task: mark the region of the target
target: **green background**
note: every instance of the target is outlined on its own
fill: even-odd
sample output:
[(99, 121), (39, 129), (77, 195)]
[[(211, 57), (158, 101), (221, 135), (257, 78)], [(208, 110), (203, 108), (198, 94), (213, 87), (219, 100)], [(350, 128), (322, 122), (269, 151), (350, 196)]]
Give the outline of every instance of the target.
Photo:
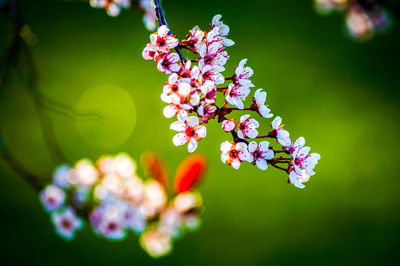
[[(252, 0), (243, 1), (215, 0), (192, 1), (164, 0), (163, 5), (172, 31), (181, 38), (196, 24), (206, 30), (214, 14), (221, 13), (225, 22), (231, 27), (231, 38), (237, 43), (228, 50), (231, 58), (225, 75), (232, 74), (232, 67), (245, 57), (254, 71), (253, 83), (268, 91), (268, 101), (274, 114), (282, 116), (293, 139), (303, 135), (313, 151), (322, 154), (316, 173), (301, 191), (286, 183), (287, 175), (273, 168), (264, 172), (245, 164), (237, 171), (221, 163), (219, 148), (220, 142), (231, 139), (215, 121), (210, 122), (206, 139), (200, 142), (197, 152), (206, 154), (210, 164), (207, 178), (200, 188), (204, 198), (205, 210), (201, 229), (176, 242), (172, 255), (156, 260), (152, 259), (140, 248), (136, 235), (122, 242), (108, 242), (93, 235), (88, 226), (69, 244), (56, 235), (47, 215), (42, 209), (35, 191), (0, 161), (0, 227), (1, 235), (0, 264), (6, 265), (395, 265), (397, 260), (400, 232), (398, 155), (400, 31), (397, 25), (386, 35), (376, 37), (372, 42), (360, 44), (350, 40), (344, 35), (343, 16), (321, 17), (314, 12), (311, 0), (292, 1)], [(143, 151), (152, 150), (163, 156), (172, 177), (177, 166), (187, 155), (186, 147), (174, 147), (171, 140), (174, 134), (168, 127), (172, 120), (163, 118), (160, 94), (166, 76), (157, 72), (155, 63), (142, 60), (141, 53), (149, 34), (142, 25), (142, 17), (137, 12), (125, 11), (117, 18), (110, 18), (101, 10), (94, 10), (86, 3), (48, 1), (23, 1), (23, 13), (32, 29), (38, 36), (38, 42), (32, 49), (40, 75), (40, 90), (46, 95), (75, 110), (88, 110), (100, 114), (104, 121), (97, 123), (46, 112), (53, 120), (57, 139), (68, 159), (74, 161), (84, 157), (95, 159), (105, 153), (128, 152), (137, 160)], [(46, 148), (32, 101), (17, 81), (10, 80), (6, 90), (1, 92), (0, 123), (8, 146), (24, 166), (48, 181), (56, 164)], [(117, 94), (101, 88), (92, 103), (84, 94), (89, 90), (105, 84), (119, 87)], [(5, 40), (10, 26), (3, 16), (0, 20), (0, 38)]]

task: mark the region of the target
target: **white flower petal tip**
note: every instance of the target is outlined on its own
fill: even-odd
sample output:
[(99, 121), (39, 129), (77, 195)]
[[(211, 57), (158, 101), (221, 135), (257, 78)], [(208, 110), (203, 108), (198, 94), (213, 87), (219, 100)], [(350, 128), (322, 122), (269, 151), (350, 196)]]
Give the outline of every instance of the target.
[(235, 119), (231, 119), (229, 120), (224, 120), (222, 123), (222, 129), (226, 132), (230, 132), (234, 130), (236, 126)]

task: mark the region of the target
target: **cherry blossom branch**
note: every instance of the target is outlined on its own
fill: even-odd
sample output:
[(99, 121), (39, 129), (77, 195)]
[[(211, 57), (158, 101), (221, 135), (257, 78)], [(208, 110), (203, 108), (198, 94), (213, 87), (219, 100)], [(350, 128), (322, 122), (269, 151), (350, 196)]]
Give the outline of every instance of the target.
[[(226, 116), (234, 111), (254, 111), (262, 118), (272, 118), (269, 107), (265, 104), (267, 93), (261, 89), (255, 91), (252, 105), (248, 108), (244, 108), (244, 102), (254, 86), (249, 78), (253, 75), (253, 70), (246, 65), (247, 59), (242, 59), (235, 68), (235, 75), (225, 79), (221, 72), (226, 71), (224, 66), (229, 58), (225, 48), (235, 43), (226, 37), (230, 28), (221, 21), (221, 16), (217, 15), (213, 18), (210, 31), (206, 32), (196, 26), (189, 33), (186, 40), (180, 41), (172, 35), (164, 22), (162, 12), (157, 9), (160, 25), (157, 31), (150, 36), (150, 40), (142, 54), (145, 59), (157, 61), (157, 70), (170, 76), (164, 84), (161, 100), (168, 104), (163, 111), (165, 117), (170, 118), (177, 116), (178, 121), (171, 123), (170, 129), (180, 132), (173, 137), (173, 143), (177, 146), (188, 144), (188, 151), (192, 152), (197, 148), (198, 142), (206, 136), (206, 126), (211, 119), (217, 119), (224, 131), (232, 135), (233, 141), (226, 141), (221, 144), (221, 160), (237, 170), (242, 162), (250, 162), (262, 170), (266, 170), (269, 164), (289, 174), (290, 182), (300, 188), (305, 187), (302, 183), (309, 179), (306, 175), (314, 175), (313, 169), (320, 157), (318, 153), (308, 154), (310, 148), (304, 147), (304, 138), (300, 138), (294, 142), (289, 138), (289, 134), (281, 123), (282, 119), (278, 116), (271, 122), (272, 129), (266, 136), (258, 136), (259, 122), (248, 114), (242, 115), (237, 123), (234, 118), (228, 120)], [(179, 56), (170, 50), (177, 47), (188, 48), (198, 57), (196, 66), (190, 61), (179, 63)], [(268, 141), (262, 141), (257, 144), (256, 139), (271, 138), (284, 147), (276, 153), (287, 153), (291, 158), (276, 156)], [(223, 92), (224, 102), (221, 107), (217, 105), (217, 92)], [(226, 87), (219, 88), (216, 86), (224, 84), (227, 79), (231, 81)], [(288, 164), (286, 169), (276, 164)], [(297, 172), (292, 170), (295, 163)], [(228, 104), (236, 107), (227, 107)]]

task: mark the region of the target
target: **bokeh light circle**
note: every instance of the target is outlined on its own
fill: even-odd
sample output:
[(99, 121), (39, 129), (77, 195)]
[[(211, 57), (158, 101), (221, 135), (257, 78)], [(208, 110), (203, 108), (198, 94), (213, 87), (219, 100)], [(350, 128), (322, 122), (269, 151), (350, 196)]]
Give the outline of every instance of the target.
[(77, 104), (77, 111), (81, 113), (93, 114), (90, 118), (80, 119), (75, 122), (76, 127), (78, 131), (85, 140), (92, 145), (101, 148), (114, 148), (124, 143), (130, 136), (134, 130), (136, 119), (136, 110), (134, 102), (131, 96), (128, 92), (117, 86), (113, 85), (100, 85), (87, 90), (80, 99)]

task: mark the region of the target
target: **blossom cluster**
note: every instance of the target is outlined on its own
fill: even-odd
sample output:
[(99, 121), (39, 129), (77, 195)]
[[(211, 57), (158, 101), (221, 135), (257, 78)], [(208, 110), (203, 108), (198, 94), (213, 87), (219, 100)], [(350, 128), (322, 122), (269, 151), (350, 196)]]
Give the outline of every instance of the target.
[(133, 1), (129, 0), (90, 0), (90, 5), (95, 8), (105, 9), (108, 15), (112, 17), (115, 17), (119, 15), (122, 9), (129, 9), (132, 5), (136, 4), (139, 10), (140, 10), (144, 13), (143, 20), (144, 24), (147, 29), (153, 31), (156, 27), (156, 16), (154, 4), (153, 0), (137, 0)]
[(131, 7), (131, 0), (90, 0), (90, 5), (95, 8), (98, 8), (105, 9), (108, 15), (112, 17), (115, 17), (119, 15), (121, 11), (121, 9), (126, 9)]
[(357, 40), (364, 41), (371, 39), (377, 33), (385, 33), (390, 26), (392, 21), (390, 16), (386, 10), (378, 5), (373, 1), (345, 0), (314, 0), (315, 6), (317, 11), (322, 14), (329, 14), (335, 11), (337, 11), (345, 13), (346, 29), (350, 37)]
[[(167, 104), (163, 111), (165, 118), (172, 118), (176, 116), (177, 120), (170, 125), (170, 129), (178, 132), (173, 138), (173, 143), (177, 146), (187, 144), (188, 152), (195, 152), (198, 142), (207, 136), (206, 125), (210, 119), (217, 119), (222, 125), (222, 129), (233, 135), (233, 141), (226, 141), (221, 144), (221, 160), (237, 170), (243, 162), (248, 162), (265, 171), (269, 165), (287, 172), (289, 176), (289, 182), (300, 188), (304, 187), (303, 183), (315, 174), (313, 170), (320, 157), (317, 153), (309, 154), (310, 148), (304, 146), (304, 137), (292, 142), (288, 132), (281, 126), (281, 119), (278, 115), (272, 122), (269, 131), (266, 135), (259, 135), (259, 131), (265, 124), (264, 119), (272, 118), (271, 110), (266, 103), (267, 92), (261, 89), (253, 90), (255, 86), (250, 79), (254, 74), (253, 69), (247, 66), (247, 59), (241, 60), (235, 68), (232, 76), (226, 77), (223, 73), (229, 57), (226, 48), (235, 44), (228, 36), (230, 28), (221, 21), (221, 15), (217, 15), (212, 19), (211, 28), (208, 32), (202, 30), (197, 26), (192, 29), (184, 40), (179, 40), (171, 34), (170, 29), (162, 23), (156, 32), (150, 35), (150, 41), (144, 49), (142, 54), (145, 60), (152, 60), (156, 62), (158, 71), (169, 75), (168, 81), (164, 83), (161, 99)], [(238, 121), (226, 116), (235, 111), (241, 111), (254, 112), (256, 116), (251, 118), (249, 113), (242, 115)], [(269, 141), (256, 142), (255, 139), (272, 138), (282, 147), (278, 150), (272, 148)], [(193, 57), (188, 61), (183, 56), (181, 49), (187, 49)], [(217, 96), (219, 92), (224, 101), (222, 106), (217, 105)], [(245, 107), (246, 99), (253, 93), (251, 106)], [(259, 116), (262, 122), (257, 121), (255, 117)], [(277, 164), (286, 164), (285, 169)], [(278, 154), (291, 156), (286, 158)]]
[[(155, 174), (151, 174), (152, 178), (144, 180), (138, 176), (136, 162), (126, 154), (122, 153), (115, 156), (103, 156), (94, 164), (88, 159), (79, 160), (73, 167), (66, 165), (62, 165), (55, 170), (52, 183), (44, 188), (39, 195), (45, 210), (49, 212), (57, 233), (66, 240), (72, 240), (78, 230), (82, 229), (85, 219), (90, 224), (95, 234), (109, 240), (121, 240), (126, 238), (131, 231), (140, 236), (140, 242), (143, 248), (153, 257), (165, 255), (172, 250), (172, 240), (191, 230), (197, 229), (200, 224), (200, 215), (202, 200), (200, 194), (193, 189), (194, 181), (200, 177), (199, 166), (199, 159), (188, 158), (181, 166), (185, 170), (176, 181), (177, 185), (172, 198), (168, 199), (167, 187), (165, 182)], [(181, 188), (185, 182), (192, 185)], [(198, 172), (194, 177), (192, 171)], [(152, 154), (153, 159), (158, 157)]]

